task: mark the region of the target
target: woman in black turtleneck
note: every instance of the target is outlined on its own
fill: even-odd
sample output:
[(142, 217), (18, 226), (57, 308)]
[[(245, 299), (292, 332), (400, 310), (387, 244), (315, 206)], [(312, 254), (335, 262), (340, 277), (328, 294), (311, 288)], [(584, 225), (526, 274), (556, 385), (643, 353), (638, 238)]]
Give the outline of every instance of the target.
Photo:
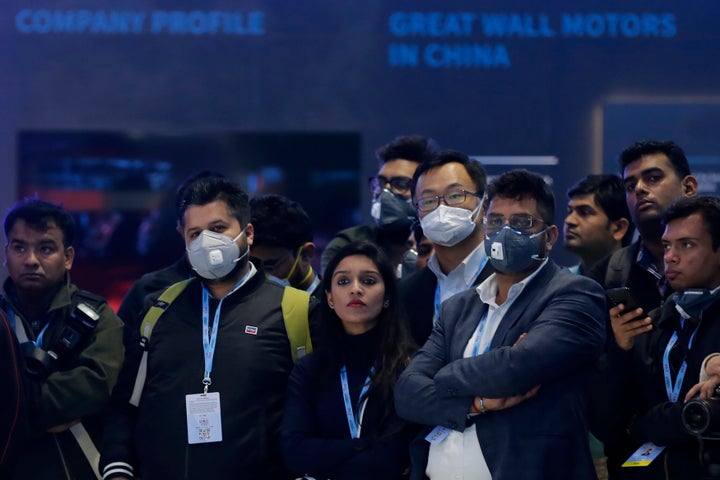
[(409, 464), (408, 445), (415, 430), (396, 415), (393, 405), (393, 390), (396, 379), (409, 362), (412, 351), (408, 334), (400, 317), (394, 271), (390, 262), (373, 243), (357, 242), (342, 248), (328, 264), (322, 282), (328, 300), (321, 305), (322, 347), (297, 363), (290, 377), (282, 427), (282, 445), (285, 464), (291, 471), (309, 478), (340, 480), (358, 479), (387, 480), (402, 478)]

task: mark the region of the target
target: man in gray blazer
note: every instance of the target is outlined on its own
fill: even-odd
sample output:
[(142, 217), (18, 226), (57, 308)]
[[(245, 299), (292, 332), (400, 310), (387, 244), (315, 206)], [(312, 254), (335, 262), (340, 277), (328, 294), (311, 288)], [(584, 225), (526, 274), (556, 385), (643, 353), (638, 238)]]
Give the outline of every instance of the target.
[(599, 284), (556, 265), (548, 256), (558, 236), (558, 230), (553, 220), (555, 206), (553, 193), (540, 176), (524, 170), (514, 170), (501, 175), (489, 185), (485, 207), (485, 249), (496, 272), (477, 287), (458, 294), (441, 304), (439, 320), (430, 337), (397, 382), (395, 394), (396, 409), (402, 417), (428, 426), (428, 430), (411, 445), (413, 464), (412, 478), (483, 480), (528, 479), (596, 479), (587, 441), (588, 433), (585, 417), (585, 386), (591, 367), (601, 352), (605, 341), (605, 295)]

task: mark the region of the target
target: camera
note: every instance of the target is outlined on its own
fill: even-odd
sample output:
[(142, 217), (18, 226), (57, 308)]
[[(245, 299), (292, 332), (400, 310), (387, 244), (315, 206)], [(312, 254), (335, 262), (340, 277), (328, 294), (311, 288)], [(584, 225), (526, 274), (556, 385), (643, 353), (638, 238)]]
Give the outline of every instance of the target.
[(688, 401), (684, 406), (682, 412), (682, 420), (685, 430), (689, 433), (698, 436), (720, 438), (720, 398), (716, 389), (712, 398), (704, 399), (696, 399)]

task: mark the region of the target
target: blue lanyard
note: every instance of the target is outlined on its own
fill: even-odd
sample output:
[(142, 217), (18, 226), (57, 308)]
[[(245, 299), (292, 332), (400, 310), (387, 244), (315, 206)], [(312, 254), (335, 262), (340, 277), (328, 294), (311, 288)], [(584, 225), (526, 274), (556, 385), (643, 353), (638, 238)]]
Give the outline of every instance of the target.
[[(441, 296), (440, 285), (439, 279), (436, 286), (434, 301), (434, 308), (433, 325), (436, 324), (439, 318), (440, 306), (442, 302)], [(476, 274), (473, 278), (473, 283), (481, 273), (488, 261), (488, 257), (484, 256), (480, 264)]]
[[(42, 343), (44, 335), (50, 324), (53, 319), (46, 321), (46, 323), (39, 333), (34, 341), (29, 338), (26, 340), (33, 342), (37, 347), (42, 348)], [(14, 310), (12, 308), (8, 308), (8, 319), (10, 323), (11, 328), (17, 333), (16, 323)], [(20, 325), (24, 332), (25, 330), (24, 325)], [(28, 332), (25, 332), (26, 337)]]
[[(488, 309), (480, 320), (480, 321), (476, 330), (476, 334), (472, 352), (474, 357), (480, 355), (480, 344), (481, 338), (483, 334), (487, 319), (488, 315), (489, 307)], [(489, 341), (482, 353), (486, 353), (490, 348), (491, 341), (490, 343)]]
[(346, 366), (342, 365), (340, 372), (340, 375), (343, 398), (348, 424), (350, 430), (351, 438), (359, 438), (362, 419), (362, 413), (367, 400), (366, 395), (371, 383), (371, 376), (374, 372), (374, 366), (370, 369), (370, 373), (366, 379), (358, 399), (358, 417), (354, 413), (350, 396), (347, 373)]
[[(678, 335), (675, 330), (669, 341), (664, 352), (663, 359), (663, 368), (666, 391), (670, 402), (677, 402), (687, 368), (686, 360), (684, 359), (678, 372), (674, 386), (671, 377), (669, 357), (672, 349), (675, 345), (678, 339)], [(692, 347), (692, 343), (699, 328), (699, 324), (690, 337), (688, 344), (688, 352)], [(684, 319), (681, 319), (681, 329), (684, 325)]]
[(238, 281), (230, 292), (223, 297), (219, 302), (214, 315), (212, 327), (209, 323), (209, 292), (204, 284), (202, 284), (202, 317), (203, 327), (202, 332), (204, 356), (204, 376), (202, 382), (204, 386), (204, 393), (207, 394), (208, 388), (212, 383), (211, 378), (211, 374), (216, 344), (220, 321), (221, 308), (224, 300), (247, 281), (252, 270), (248, 270), (245, 276)]

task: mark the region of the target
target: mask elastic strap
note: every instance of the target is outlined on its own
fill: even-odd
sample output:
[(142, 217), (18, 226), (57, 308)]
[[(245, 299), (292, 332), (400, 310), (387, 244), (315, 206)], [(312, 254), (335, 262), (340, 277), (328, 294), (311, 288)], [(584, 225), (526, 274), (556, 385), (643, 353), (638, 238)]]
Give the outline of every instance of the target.
[[(250, 246), (248, 244), (246, 250), (246, 251), (232, 262), (236, 263), (243, 259), (244, 257), (248, 255), (250, 250)], [(245, 232), (245, 228), (243, 228), (239, 234), (233, 239), (233, 243), (235, 243)]]
[[(284, 280), (290, 281), (290, 279), (292, 276), (299, 263), (299, 261), (301, 253), (303, 246), (300, 246), (298, 249), (295, 260), (288, 274), (285, 278)], [(304, 283), (310, 276), (312, 272), (311, 268), (305, 278), (298, 283), (300, 285)]]
[[(536, 254), (531, 257), (534, 260), (541, 261), (547, 258), (547, 256), (542, 256), (542, 257), (538, 254)], [(530, 238), (535, 238), (541, 234), (546, 232), (548, 227), (545, 227), (544, 229), (530, 236)]]

